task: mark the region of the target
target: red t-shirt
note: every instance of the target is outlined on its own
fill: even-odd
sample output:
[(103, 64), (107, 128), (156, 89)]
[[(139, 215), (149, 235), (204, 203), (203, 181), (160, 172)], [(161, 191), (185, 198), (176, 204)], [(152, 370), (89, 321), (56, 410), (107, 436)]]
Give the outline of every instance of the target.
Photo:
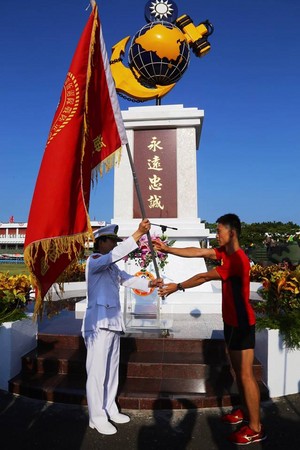
[(236, 327), (241, 327), (255, 324), (255, 314), (250, 302), (250, 264), (248, 258), (242, 249), (240, 249), (230, 255), (227, 254), (224, 247), (215, 248), (216, 258), (222, 262), (221, 266), (217, 266), (216, 268), (222, 280), (222, 313), (224, 322), (228, 325)]

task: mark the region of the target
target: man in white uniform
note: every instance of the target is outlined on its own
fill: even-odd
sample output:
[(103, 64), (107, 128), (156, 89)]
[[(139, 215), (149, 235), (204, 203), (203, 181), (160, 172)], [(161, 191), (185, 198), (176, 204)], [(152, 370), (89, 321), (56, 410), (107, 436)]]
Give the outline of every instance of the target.
[(86, 387), (89, 416), (89, 426), (96, 429), (100, 434), (113, 434), (117, 432), (116, 428), (110, 421), (120, 424), (131, 421), (128, 415), (120, 414), (116, 402), (119, 374), (120, 335), (124, 328), (119, 295), (119, 289), (120, 285), (145, 291), (150, 287), (155, 287), (162, 284), (162, 279), (149, 281), (143, 278), (135, 277), (119, 269), (116, 263), (138, 247), (137, 242), (142, 236), (150, 230), (150, 223), (148, 219), (144, 219), (132, 236), (123, 241), (117, 236), (118, 226), (113, 224), (100, 228), (94, 232), (95, 239), (94, 252), (87, 260), (86, 269), (87, 295), (88, 304), (82, 326), (82, 332), (87, 350), (86, 368), (87, 372), (87, 382)]

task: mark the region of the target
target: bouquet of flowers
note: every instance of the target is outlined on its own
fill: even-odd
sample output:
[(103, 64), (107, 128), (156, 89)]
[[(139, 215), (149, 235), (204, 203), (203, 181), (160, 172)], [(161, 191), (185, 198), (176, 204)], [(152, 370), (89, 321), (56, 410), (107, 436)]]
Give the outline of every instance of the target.
[[(129, 260), (134, 260), (136, 265), (141, 267), (142, 269), (146, 269), (152, 260), (151, 250), (150, 249), (147, 236), (144, 235), (138, 242), (138, 248), (129, 254), (124, 258), (125, 262)], [(155, 255), (157, 259), (158, 266), (163, 269), (167, 263), (168, 253), (156, 252), (155, 250)], [(168, 240), (167, 236), (163, 235), (159, 236), (154, 234), (150, 236), (152, 241), (158, 241), (162, 242), (167, 245), (170, 246), (174, 245), (175, 240)]]

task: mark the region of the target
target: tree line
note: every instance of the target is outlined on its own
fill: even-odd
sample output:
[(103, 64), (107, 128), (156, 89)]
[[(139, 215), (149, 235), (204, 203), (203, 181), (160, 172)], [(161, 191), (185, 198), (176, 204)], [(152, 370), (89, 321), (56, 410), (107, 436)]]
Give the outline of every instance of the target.
[[(242, 222), (242, 231), (240, 239), (240, 243), (242, 247), (246, 248), (254, 246), (262, 246), (267, 245), (269, 241), (270, 241), (276, 244), (282, 244), (287, 242), (287, 240), (300, 242), (300, 234), (295, 234), (300, 231), (300, 226), (297, 224), (290, 221), (286, 223), (273, 221), (274, 222), (257, 222), (249, 224)], [(209, 228), (211, 233), (216, 232), (216, 223), (212, 224), (204, 221), (206, 228)], [(210, 244), (214, 246), (214, 242), (212, 240)]]

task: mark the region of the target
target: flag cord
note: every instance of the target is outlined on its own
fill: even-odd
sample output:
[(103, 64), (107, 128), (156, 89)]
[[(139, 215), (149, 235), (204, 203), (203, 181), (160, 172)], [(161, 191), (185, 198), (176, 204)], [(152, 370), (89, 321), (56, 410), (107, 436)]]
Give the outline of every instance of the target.
[[(133, 177), (135, 187), (141, 212), (143, 220), (145, 217), (146, 219), (146, 215), (144, 206), (141, 193), (139, 184), (136, 172), (129, 145), (130, 144), (126, 143), (126, 147), (129, 160)], [(158, 266), (156, 259), (152, 241), (151, 238), (149, 230), (147, 233), (148, 242), (151, 253), (152, 259), (154, 266), (157, 279), (158, 278), (160, 277)]]

